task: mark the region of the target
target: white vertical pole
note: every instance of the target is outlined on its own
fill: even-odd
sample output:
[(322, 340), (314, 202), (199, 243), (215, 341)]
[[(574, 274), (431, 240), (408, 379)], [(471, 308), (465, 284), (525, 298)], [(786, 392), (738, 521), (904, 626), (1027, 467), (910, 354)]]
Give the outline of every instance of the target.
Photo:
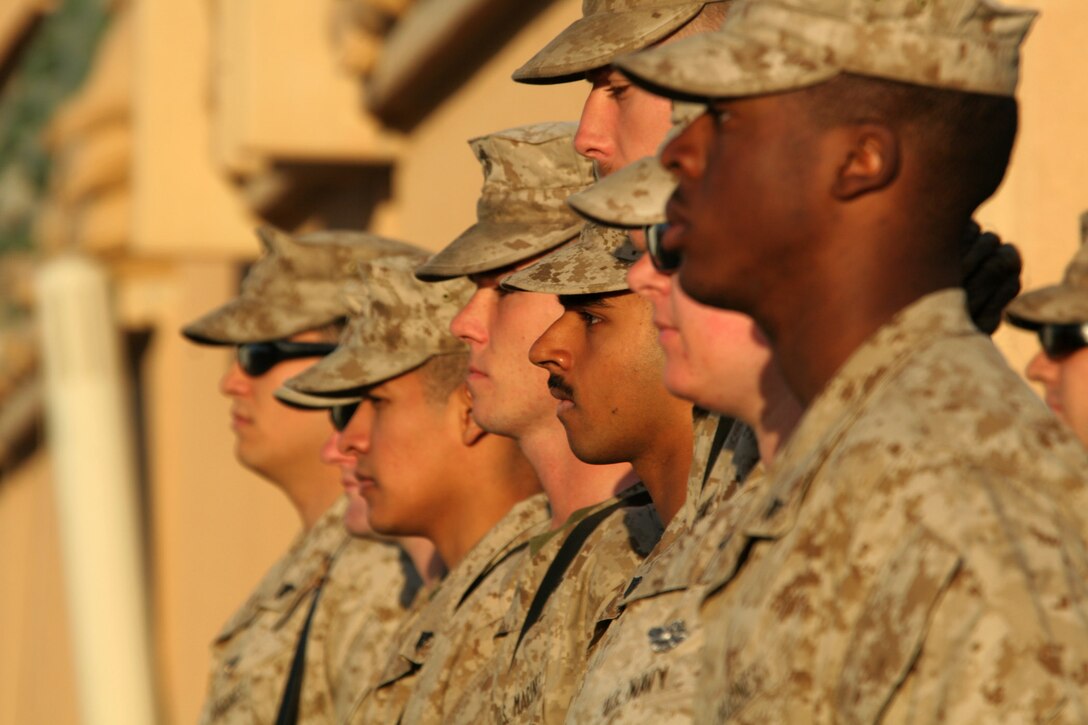
[(155, 721), (140, 538), (135, 502), (136, 486), (131, 424), (126, 413), (117, 328), (113, 319), (107, 275), (98, 263), (79, 256), (64, 256), (43, 264), (36, 279), (46, 388), (47, 435), (54, 466), (68, 601), (73, 636), (81, 718), (84, 725), (145, 725)]

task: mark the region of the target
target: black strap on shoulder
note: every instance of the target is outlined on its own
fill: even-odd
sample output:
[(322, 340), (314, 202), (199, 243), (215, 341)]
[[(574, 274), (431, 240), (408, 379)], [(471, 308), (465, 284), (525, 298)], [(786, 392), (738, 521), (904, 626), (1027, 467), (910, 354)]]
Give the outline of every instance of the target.
[(544, 574), (531, 602), (517, 640), (514, 651), (515, 656), (526, 634), (539, 619), (546, 603), (558, 587), (572, 562), (590, 535), (602, 522), (620, 508), (639, 507), (651, 504), (652, 500), (647, 492), (643, 491), (631, 496), (626, 497), (586, 517), (577, 523), (570, 532)]
[(307, 616), (299, 637), (288, 678), (286, 682), (278, 713), (275, 721), (276, 725), (294, 725), (298, 722), (303, 682), (305, 671), (305, 656), (307, 645), (309, 629), (321, 595), (325, 578), (324, 576), (316, 587)]
[(704, 473), (701, 488), (705, 488), (711, 474), (723, 450), (727, 438), (730, 433), (735, 422), (733, 418), (722, 417), (715, 432)]
[(528, 546), (528, 541), (524, 541), (511, 548), (500, 558), (493, 562), (487, 567), (479, 573), (462, 594), (453, 611), (457, 611), (471, 595), (487, 578), (499, 564), (506, 560), (512, 555), (524, 549)]

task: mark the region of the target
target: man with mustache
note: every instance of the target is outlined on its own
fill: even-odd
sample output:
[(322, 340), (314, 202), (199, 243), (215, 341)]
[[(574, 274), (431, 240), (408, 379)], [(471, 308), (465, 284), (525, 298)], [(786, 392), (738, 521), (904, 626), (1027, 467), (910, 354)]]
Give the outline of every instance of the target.
[[(419, 601), (386, 648), (359, 641), (351, 655), (378, 665), (366, 681), (355, 682), (356, 700), (338, 714), (341, 722), (397, 722), (413, 689), (438, 674), (447, 661), (437, 654), (469, 637), (480, 621), (494, 621), (509, 598), (502, 584), (529, 536), (547, 524), (549, 511), (533, 471), (513, 440), (484, 432), (471, 417), (471, 399), (464, 383), (467, 357), (464, 345), (448, 332), (449, 321), (467, 299), (472, 288), (463, 279), (428, 285), (415, 279), (413, 270), (428, 257), (421, 249), (417, 254), (377, 260), (361, 267), (359, 284), (348, 295), (354, 310), (337, 350), (305, 373), (286, 382), (288, 390), (311, 396), (325, 396), (340, 405), (345, 397), (360, 399), (355, 409), (333, 408), (342, 428), (340, 451), (357, 459), (356, 472), (371, 528), (386, 535), (425, 537), (432, 541), (450, 573)], [(442, 681), (455, 691), (463, 683)]]
[[(629, 288), (653, 306), (653, 321), (664, 356), (663, 380), (669, 391), (702, 407), (746, 422), (696, 440), (693, 461), (709, 463), (693, 466), (688, 495), (700, 502), (683, 527), (670, 527), (670, 533), (635, 572), (629, 585), (600, 613), (596, 637), (583, 681), (572, 701), (566, 721), (624, 723), (691, 721), (704, 632), (697, 615), (704, 591), (698, 580), (715, 551), (714, 543), (724, 537), (746, 505), (765, 484), (759, 459), (772, 460), (778, 443), (787, 437), (801, 411), (774, 372), (769, 349), (763, 344), (749, 317), (696, 304), (652, 264), (641, 232), (631, 232), (631, 244), (640, 256), (626, 271)], [(675, 185), (670, 175), (652, 158), (622, 170), (568, 200), (582, 215), (614, 225), (651, 224), (661, 221), (665, 199)]]
[[(692, 446), (691, 406), (668, 395), (661, 383), (661, 360), (646, 305), (626, 290), (625, 273), (630, 261), (612, 255), (624, 241), (623, 236), (588, 226), (578, 240), (505, 277), (501, 283), (515, 294), (559, 295), (562, 313), (533, 345), (529, 353), (532, 361), (546, 370), (548, 387), (560, 404), (554, 406), (572, 451), (583, 461), (600, 464), (631, 463), (652, 500), (669, 536), (685, 503)], [(582, 579), (599, 579), (601, 552), (568, 544), (597, 512), (586, 512), (565, 535), (566, 541), (541, 537), (540, 550), (548, 556), (533, 557), (526, 569), (534, 572), (521, 587), (527, 594), (516, 599), (498, 632), (497, 653), (475, 682), (491, 697), (463, 703), (450, 722), (562, 721), (581, 677), (600, 609), (631, 574), (615, 582), (607, 597), (572, 597)]]
[[(532, 540), (508, 585), (514, 604), (498, 619), (480, 622), (475, 639), (446, 654), (445, 679), (457, 682), (463, 696), (451, 708), (448, 694), (428, 684), (415, 689), (404, 712), (406, 722), (468, 722), (482, 716), (495, 699), (494, 673), (505, 667), (513, 639), (533, 650), (532, 673), (522, 682), (502, 687), (504, 700), (517, 700), (521, 715), (538, 714), (554, 722), (577, 681), (595, 620), (592, 613), (630, 574), (660, 536), (660, 525), (642, 486), (636, 486), (630, 465), (619, 460), (583, 462), (572, 453), (547, 386), (548, 374), (528, 361), (530, 344), (563, 312), (555, 296), (500, 289), (506, 276), (577, 237), (583, 222), (564, 204), (567, 197), (592, 182), (591, 166), (571, 146), (574, 123), (544, 123), (498, 132), (469, 142), (485, 172), (476, 223), (415, 272), (419, 278), (432, 281), (465, 276), (477, 287), (471, 299), (452, 321), (451, 328), (470, 348), (468, 386), (473, 396), (473, 417), (485, 430), (515, 439), (537, 473), (551, 506), (550, 527)], [(527, 620), (536, 600), (562, 602)], [(536, 653), (547, 651), (548, 659), (536, 658)]]
[(671, 227), (662, 248), (681, 254), (680, 282), (695, 299), (751, 314), (770, 342), (782, 376), (806, 411), (776, 460), (774, 479), (742, 515), (703, 577), (711, 592), (702, 608), (707, 640), (696, 714), (702, 721), (779, 721), (824, 719), (906, 721), (1084, 720), (1088, 715), (1080, 673), (1088, 650), (1084, 580), (1088, 567), (1083, 518), (1087, 457), (1033, 396), (968, 318), (959, 284), (963, 254), (961, 230), (1004, 175), (1015, 132), (1018, 49), (1035, 13), (987, 2), (890, 3), (770, 0), (736, 3), (722, 30), (616, 61), (637, 82), (674, 96), (707, 98), (710, 110), (665, 147), (661, 160), (680, 180), (667, 209)]
[(213, 645), (213, 663), (202, 723), (273, 723), (280, 714), (302, 722), (322, 721), (333, 708), (337, 684), (345, 666), (344, 649), (337, 643), (361, 636), (379, 642), (390, 637), (418, 590), (421, 581), (398, 545), (362, 531), (353, 539), (343, 528), (346, 506), (336, 469), (321, 462), (318, 452), (332, 429), (324, 414), (286, 408), (272, 394), (283, 381), (304, 370), (333, 349), (348, 310), (338, 298), (338, 287), (355, 276), (358, 265), (377, 256), (404, 253), (410, 248), (398, 242), (356, 232), (319, 232), (295, 238), (267, 226), (257, 231), (264, 251), (246, 277), (239, 296), (182, 329), (185, 336), (200, 344), (237, 346), (237, 355), (220, 382), (221, 392), (232, 400), (231, 413), (238, 461), (282, 490), (299, 514), (304, 529), (283, 557), (271, 568), (243, 606), (227, 621)]

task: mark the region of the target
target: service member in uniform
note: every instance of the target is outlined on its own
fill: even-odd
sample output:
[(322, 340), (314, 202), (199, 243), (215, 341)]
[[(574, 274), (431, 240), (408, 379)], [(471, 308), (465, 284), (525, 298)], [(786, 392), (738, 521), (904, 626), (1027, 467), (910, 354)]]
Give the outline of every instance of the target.
[[(237, 355), (219, 387), (232, 402), (231, 414), (237, 460), (281, 489), (299, 513), (304, 529), (285, 555), (270, 569), (246, 603), (225, 624), (213, 646), (213, 663), (202, 723), (273, 723), (284, 704), (302, 722), (326, 722), (333, 711), (334, 691), (344, 663), (346, 644), (359, 634), (378, 640), (388, 637), (411, 605), (421, 581), (399, 545), (366, 533), (353, 540), (344, 529), (345, 502), (336, 469), (320, 462), (319, 450), (332, 429), (325, 414), (288, 408), (272, 397), (276, 387), (332, 350), (347, 310), (339, 300), (337, 288), (356, 275), (357, 266), (378, 255), (404, 253), (408, 247), (394, 241), (356, 232), (320, 232), (295, 238), (269, 227), (258, 230), (264, 251), (245, 279), (240, 296), (185, 327), (184, 335), (201, 344), (237, 346)], [(298, 655), (300, 668), (291, 669)]]
[[(579, 239), (504, 277), (501, 283), (515, 294), (561, 295), (562, 313), (530, 348), (530, 358), (549, 372), (548, 385), (559, 400), (558, 413), (572, 450), (581, 460), (600, 463), (631, 462), (640, 479), (641, 508), (631, 508), (632, 498), (612, 500), (574, 514), (563, 528), (532, 540), (532, 556), (518, 582), (518, 595), (498, 630), (498, 651), (476, 682), (476, 688), (493, 694), (461, 704), (450, 722), (563, 722), (571, 697), (581, 680), (600, 609), (616, 595), (641, 559), (650, 552), (661, 532), (654, 504), (661, 498), (660, 520), (672, 519), (684, 504), (692, 443), (691, 406), (668, 395), (661, 382), (661, 355), (656, 343), (648, 307), (626, 289), (624, 274), (631, 258), (614, 256), (626, 237), (590, 226), (582, 230)], [(640, 554), (622, 568), (615, 564), (633, 548)]]
[(807, 410), (778, 458), (766, 492), (748, 507), (704, 577), (711, 592), (703, 606), (706, 642), (696, 712), (699, 721), (1084, 721), (1088, 716), (1082, 673), (1088, 665), (1084, 475), (1088, 460), (1078, 443), (1047, 411), (970, 321), (961, 289), (962, 229), (1004, 175), (1015, 132), (1018, 49), (1035, 13), (982, 0), (874, 3), (863, 0), (759, 0), (734, 4), (722, 30), (618, 59), (617, 65), (639, 83), (675, 96), (707, 98), (710, 110), (665, 147), (661, 161), (679, 177), (662, 249), (681, 254), (679, 281), (694, 299), (750, 314), (766, 333), (785, 381)]
[[(703, 407), (738, 419), (731, 429), (697, 438), (688, 495), (700, 503), (687, 522), (672, 521), (661, 543), (635, 572), (629, 585), (599, 614), (598, 633), (583, 682), (571, 703), (566, 722), (640, 723), (644, 722), (689, 723), (693, 715), (693, 699), (701, 661), (702, 633), (698, 613), (704, 591), (697, 581), (715, 550), (708, 542), (721, 540), (764, 481), (758, 459), (772, 460), (779, 442), (787, 438), (801, 410), (774, 369), (771, 354), (749, 317), (697, 304), (685, 296), (651, 262), (642, 233), (631, 232), (631, 242), (641, 255), (626, 273), (631, 289), (654, 305), (654, 322), (665, 358), (664, 381), (670, 391)], [(663, 218), (664, 203), (676, 184), (654, 157), (652, 165), (637, 161), (568, 200), (579, 212), (597, 220), (613, 220), (614, 225), (653, 225)]]
[(1044, 385), (1046, 403), (1058, 418), (1068, 425), (1082, 442), (1088, 445), (1088, 336), (1088, 212), (1081, 219), (1082, 242), (1078, 251), (1068, 266), (1060, 283), (1027, 293), (1014, 300), (1006, 312), (1007, 319), (1014, 325), (1038, 333), (1041, 349), (1029, 362), (1026, 371), (1027, 378)]
[(471, 630), (479, 618), (496, 618), (504, 600), (499, 584), (530, 532), (547, 522), (550, 515), (533, 471), (513, 440), (484, 432), (471, 417), (471, 399), (465, 384), (468, 351), (447, 329), (451, 318), (465, 304), (473, 288), (465, 279), (429, 284), (418, 281), (412, 273), (428, 256), (423, 253), (377, 260), (363, 267), (360, 283), (350, 296), (354, 311), (337, 350), (306, 372), (286, 382), (288, 390), (312, 396), (360, 397), (357, 408), (333, 408), (342, 425), (341, 450), (358, 458), (357, 472), (372, 528), (386, 534), (425, 536), (433, 542), (450, 573), (421, 599), (384, 653), (360, 641), (352, 656), (377, 663), (377, 674), (354, 683), (357, 696), (340, 718), (343, 722), (396, 723), (414, 686), (431, 672), (430, 654), (441, 641)]
[(592, 86), (586, 100), (575, 140), (576, 149), (594, 162), (599, 176), (606, 176), (637, 160), (654, 154), (671, 125), (669, 101), (633, 85), (611, 65), (615, 58), (645, 48), (717, 29), (725, 17), (729, 2), (716, 0), (584, 0), (582, 17), (567, 28), (512, 74), (515, 81), (532, 84), (552, 84), (587, 80)]
[[(452, 321), (451, 328), (470, 348), (468, 387), (473, 395), (473, 416), (485, 430), (515, 439), (540, 478), (551, 509), (551, 520), (529, 544), (504, 595), (531, 598), (556, 553), (572, 535), (582, 541), (575, 549), (580, 564), (563, 573), (564, 587), (586, 602), (598, 602), (624, 581), (661, 532), (628, 463), (585, 464), (569, 448), (563, 426), (555, 416), (556, 400), (549, 394), (547, 372), (529, 363), (529, 345), (563, 312), (556, 297), (499, 289), (499, 282), (513, 271), (576, 237), (584, 223), (564, 204), (567, 197), (592, 182), (592, 165), (576, 153), (572, 145), (574, 123), (543, 123), (497, 132), (469, 142), (484, 170), (484, 183), (477, 209), (478, 221), (418, 270), (416, 276), (429, 281), (467, 276), (476, 288), (471, 300)], [(494, 688), (475, 683), (472, 674), (495, 663), (495, 643), (508, 637), (504, 616), (479, 621), (475, 633), (435, 644), (431, 676), (421, 678), (405, 707), (406, 722), (458, 722), (462, 718), (475, 719), (478, 708), (491, 703)], [(558, 665), (577, 676), (577, 662), (561, 665), (567, 657), (562, 645), (578, 637), (587, 638), (594, 621), (573, 607), (559, 626), (563, 635), (552, 651)]]

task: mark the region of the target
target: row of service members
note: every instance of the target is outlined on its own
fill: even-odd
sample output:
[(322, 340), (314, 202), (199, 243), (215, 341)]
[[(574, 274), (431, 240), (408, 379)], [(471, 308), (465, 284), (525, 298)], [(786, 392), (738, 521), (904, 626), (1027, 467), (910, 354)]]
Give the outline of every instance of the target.
[[(323, 232), (297, 237), (262, 229), (263, 252), (234, 300), (184, 329), (195, 342), (238, 346), (237, 360), (224, 377), (240, 461), (281, 487), (300, 511), (305, 531), (218, 636), (204, 722), (538, 722), (753, 721), (1085, 719), (1085, 607), (1084, 449), (1007, 367), (987, 338), (1019, 284), (1016, 251), (968, 224), (973, 208), (992, 192), (1005, 167), (968, 175), (955, 189), (924, 183), (951, 162), (979, 168), (1012, 133), (973, 133), (961, 159), (936, 154), (919, 128), (961, 135), (974, 129), (946, 119), (999, 118), (1015, 95), (1019, 47), (1035, 14), (985, 1), (875, 4), (861, 0), (599, 1), (514, 75), (525, 83), (592, 81), (581, 124), (543, 122), (470, 140), (485, 175), (476, 223), (437, 254), (365, 233)], [(1008, 319), (1036, 330), (1052, 358), (1083, 356), (1087, 285), (1076, 260), (1062, 285), (1017, 299)], [(870, 110), (875, 120), (814, 111), (812, 105)], [(927, 102), (935, 114), (915, 113), (902, 99)]]

